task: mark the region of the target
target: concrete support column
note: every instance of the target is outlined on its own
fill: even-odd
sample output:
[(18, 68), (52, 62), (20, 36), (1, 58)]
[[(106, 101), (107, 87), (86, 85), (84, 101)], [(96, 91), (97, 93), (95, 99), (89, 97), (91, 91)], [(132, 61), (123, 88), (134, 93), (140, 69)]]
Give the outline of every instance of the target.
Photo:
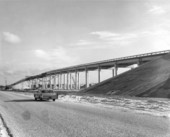
[(115, 72), (115, 76), (117, 76), (118, 66), (115, 62), (114, 68)]
[(47, 77), (44, 77), (45, 89), (47, 88)]
[(36, 81), (36, 88), (39, 88), (39, 78), (37, 78)]
[(46, 89), (48, 89), (49, 81), (48, 75), (46, 78)]
[(63, 88), (64, 90), (66, 86), (65, 79), (65, 72), (63, 75)]
[(77, 74), (77, 88), (79, 91), (80, 87), (80, 82), (79, 71)]
[(86, 88), (89, 87), (89, 79), (88, 70), (89, 69), (85, 68), (85, 82)]
[(43, 79), (41, 78), (39, 78), (39, 83), (41, 90), (43, 87)]
[(72, 91), (72, 73), (70, 73), (70, 88)]
[(29, 80), (29, 84), (30, 90), (32, 87), (32, 82), (33, 81)]
[(57, 85), (58, 86), (57, 89), (59, 89), (60, 81), (60, 74), (57, 74), (57, 82), (58, 80)]
[(67, 72), (67, 87), (66, 85), (68, 91), (69, 89), (69, 72)]
[(27, 84), (30, 89), (30, 83), (28, 79)]
[(56, 89), (56, 75), (54, 75), (53, 78), (53, 89)]
[(40, 87), (39, 86), (39, 79), (37, 77), (36, 82), (36, 88)]
[(112, 70), (112, 77), (116, 76), (115, 75), (115, 72), (113, 68)]
[(26, 81), (28, 82), (28, 87), (30, 88), (31, 87), (30, 82), (30, 80)]
[(58, 89), (61, 89), (61, 77), (60, 79), (61, 75), (62, 74), (58, 74)]
[(49, 86), (50, 84), (50, 89), (52, 89), (52, 76), (49, 76), (49, 84), (50, 82)]
[(98, 83), (100, 83), (100, 78), (101, 74), (100, 76), (101, 69), (99, 65), (98, 67)]
[(41, 78), (42, 82), (41, 80), (42, 88), (43, 90), (44, 86), (44, 78)]
[(44, 89), (46, 89), (46, 77), (44, 77)]
[(43, 78), (43, 89), (47, 88), (46, 87), (46, 85), (45, 80), (46, 80), (44, 76)]
[(21, 86), (22, 91), (24, 89), (23, 86), (24, 88), (24, 83), (22, 81)]
[(37, 79), (35, 77), (34, 82), (34, 88), (36, 88), (37, 83)]
[(36, 77), (35, 82), (35, 86), (33, 87), (37, 88), (38, 86), (38, 79)]
[(75, 71), (75, 79), (74, 84), (76, 90), (77, 88), (77, 71)]
[(49, 81), (49, 77), (47, 75), (46, 80), (46, 89), (48, 89)]
[(42, 90), (44, 87), (44, 78), (41, 78)]
[(33, 80), (31, 80), (31, 89), (33, 89), (33, 84), (34, 86)]
[(44, 77), (44, 89), (46, 89), (46, 77)]
[(33, 87), (33, 80), (31, 80), (31, 90)]
[(42, 78), (39, 78), (39, 88), (42, 88)]
[(60, 87), (59, 85), (60, 88), (58, 89), (62, 89), (62, 72), (60, 75)]
[(33, 79), (33, 88), (37, 87), (36, 86), (36, 79)]
[(44, 79), (42, 77), (41, 80), (42, 90), (44, 87)]
[(139, 58), (137, 62), (137, 64), (139, 67), (142, 63), (142, 58)]

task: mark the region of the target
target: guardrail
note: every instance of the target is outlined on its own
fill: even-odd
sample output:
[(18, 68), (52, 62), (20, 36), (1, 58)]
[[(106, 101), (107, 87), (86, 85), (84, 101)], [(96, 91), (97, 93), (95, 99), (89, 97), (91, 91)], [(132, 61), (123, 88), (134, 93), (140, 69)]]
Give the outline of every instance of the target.
[(112, 59), (105, 60), (101, 61), (99, 61), (88, 63), (77, 65), (63, 68), (55, 70), (49, 71), (46, 73), (54, 72), (58, 70), (59, 71), (73, 68), (77, 68), (85, 66), (86, 67), (90, 65), (103, 64), (103, 63), (114, 62), (125, 60), (129, 59), (133, 59), (142, 57), (153, 56), (165, 54), (170, 53), (170, 50), (164, 50), (166, 51), (161, 51), (148, 53), (135, 55), (131, 56), (123, 57)]

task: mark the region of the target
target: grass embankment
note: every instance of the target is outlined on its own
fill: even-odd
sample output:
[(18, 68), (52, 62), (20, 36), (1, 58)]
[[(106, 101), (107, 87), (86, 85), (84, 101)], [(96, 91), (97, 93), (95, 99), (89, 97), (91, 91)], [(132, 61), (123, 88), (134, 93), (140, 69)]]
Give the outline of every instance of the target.
[(117, 77), (106, 80), (94, 86), (81, 91), (82, 93), (104, 95), (108, 95), (113, 96), (117, 95), (126, 96), (149, 97), (168, 98), (170, 98), (170, 53), (166, 55), (161, 57), (157, 59), (150, 62), (144, 64), (137, 68), (117, 76)]

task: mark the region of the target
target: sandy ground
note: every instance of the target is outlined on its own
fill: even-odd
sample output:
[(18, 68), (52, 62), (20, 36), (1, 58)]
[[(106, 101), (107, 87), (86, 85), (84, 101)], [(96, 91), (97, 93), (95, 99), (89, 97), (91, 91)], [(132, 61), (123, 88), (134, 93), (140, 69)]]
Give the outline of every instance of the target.
[(170, 118), (170, 100), (166, 99), (158, 98), (134, 98), (116, 97), (104, 97), (86, 96), (66, 95), (60, 95), (59, 98), (60, 100), (67, 101), (77, 102), (84, 103), (93, 103), (93, 104), (105, 107), (112, 108), (119, 108), (132, 110), (138, 113), (142, 113), (149, 114), (156, 116), (161, 116)]
[(9, 137), (7, 132), (6, 128), (5, 128), (1, 118), (0, 119), (0, 137)]

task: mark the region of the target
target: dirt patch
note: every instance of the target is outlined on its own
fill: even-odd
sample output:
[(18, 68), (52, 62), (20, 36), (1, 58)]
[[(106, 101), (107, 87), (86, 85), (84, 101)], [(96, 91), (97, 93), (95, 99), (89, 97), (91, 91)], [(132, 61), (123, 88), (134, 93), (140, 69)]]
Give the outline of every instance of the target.
[(126, 109), (133, 110), (140, 113), (146, 113), (157, 116), (170, 117), (170, 100), (155, 99), (149, 98), (141, 98), (143, 99), (137, 98), (130, 98), (118, 97), (114, 98), (108, 97), (109, 98), (103, 97), (89, 96), (85, 96), (67, 95), (59, 95), (59, 100), (75, 102), (86, 103), (96, 104), (105, 107), (113, 108), (117, 107)]

